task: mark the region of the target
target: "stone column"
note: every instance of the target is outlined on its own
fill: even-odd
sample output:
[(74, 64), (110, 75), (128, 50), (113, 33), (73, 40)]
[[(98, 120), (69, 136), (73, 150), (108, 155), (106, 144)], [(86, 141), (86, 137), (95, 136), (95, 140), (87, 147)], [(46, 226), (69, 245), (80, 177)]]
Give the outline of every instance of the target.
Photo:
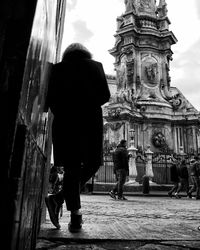
[(129, 180), (127, 184), (135, 184), (136, 182), (136, 180), (135, 180), (137, 176), (136, 161), (136, 154), (137, 150), (134, 145), (134, 137), (133, 135), (134, 131), (132, 131), (134, 130), (130, 131), (131, 135), (130, 147), (128, 148), (129, 158), (130, 156), (129, 161)]
[(179, 149), (181, 160), (183, 160), (187, 154), (185, 153), (184, 152), (183, 146), (180, 146)]
[(197, 153), (197, 147), (196, 134), (196, 130), (195, 126), (192, 126), (192, 130), (193, 144), (193, 148), (195, 153)]
[(154, 176), (152, 168), (152, 157), (153, 153), (150, 149), (150, 144), (149, 146), (148, 144), (147, 149), (145, 153), (147, 157), (146, 162), (146, 169), (145, 173), (149, 178), (149, 182), (152, 183), (153, 183), (152, 180), (153, 176)]
[(184, 151), (183, 146), (180, 146), (179, 149), (180, 155), (183, 155), (184, 153)]

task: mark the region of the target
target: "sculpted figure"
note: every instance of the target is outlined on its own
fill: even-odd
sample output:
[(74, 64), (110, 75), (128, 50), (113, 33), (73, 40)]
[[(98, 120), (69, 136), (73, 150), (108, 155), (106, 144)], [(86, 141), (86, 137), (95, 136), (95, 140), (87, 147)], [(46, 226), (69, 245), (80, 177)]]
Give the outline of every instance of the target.
[(149, 65), (145, 67), (145, 72), (148, 80), (150, 81), (154, 81), (156, 76), (157, 70), (157, 64), (153, 64)]
[(150, 6), (150, 1), (148, 0), (141, 0), (141, 1), (140, 5), (145, 8), (151, 7)]
[(125, 8), (125, 12), (128, 12), (134, 9), (135, 9), (135, 0), (124, 0), (126, 10)]
[(140, 5), (139, 7), (141, 11), (149, 12), (153, 12), (156, 11), (156, 5), (155, 7), (156, 3), (152, 0), (140, 0)]

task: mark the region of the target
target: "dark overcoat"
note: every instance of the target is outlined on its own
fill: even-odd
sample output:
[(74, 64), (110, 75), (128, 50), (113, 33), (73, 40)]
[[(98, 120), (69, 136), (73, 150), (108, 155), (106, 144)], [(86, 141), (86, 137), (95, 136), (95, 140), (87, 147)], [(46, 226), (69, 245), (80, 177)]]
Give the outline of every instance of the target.
[(115, 171), (120, 169), (124, 169), (128, 171), (129, 169), (128, 156), (128, 152), (126, 148), (120, 145), (116, 148), (116, 149), (114, 153), (113, 154), (114, 170)]
[(67, 166), (81, 163), (87, 166), (96, 168), (100, 166), (102, 158), (103, 125), (102, 112), (102, 105), (109, 101), (110, 94), (105, 74), (101, 63), (90, 59), (78, 58), (80, 59), (69, 60), (65, 60), (53, 66), (47, 96), (47, 105), (51, 110), (54, 115), (52, 130), (52, 135), (54, 154), (54, 164), (58, 166), (62, 165)]
[(176, 164), (172, 164), (170, 167), (170, 178), (172, 182), (178, 182), (179, 180), (179, 178), (177, 166)]

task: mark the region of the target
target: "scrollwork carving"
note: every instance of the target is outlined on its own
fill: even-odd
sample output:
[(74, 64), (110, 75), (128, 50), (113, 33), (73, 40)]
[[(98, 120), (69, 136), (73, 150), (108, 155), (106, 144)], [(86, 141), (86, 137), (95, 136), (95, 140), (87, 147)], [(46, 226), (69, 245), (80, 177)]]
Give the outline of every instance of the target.
[(120, 113), (121, 113), (121, 109), (120, 108), (116, 108), (114, 109), (109, 109), (108, 112), (108, 116), (113, 117), (111, 118), (115, 117), (115, 118), (119, 117)]
[(179, 96), (179, 94), (175, 95), (168, 101), (171, 103), (171, 104), (174, 110), (178, 110), (180, 107), (182, 103), (182, 100)]
[(133, 88), (129, 89), (122, 89), (116, 92), (115, 94), (111, 96), (110, 101), (112, 103), (123, 103), (125, 102), (132, 103), (134, 102), (136, 97), (135, 96), (135, 92)]
[(129, 47), (125, 47), (122, 49), (122, 53), (127, 55), (128, 54), (134, 53), (133, 52), (134, 50), (132, 46), (127, 46)]
[(115, 123), (111, 123), (110, 126), (111, 130), (112, 130), (116, 131), (120, 129), (123, 124), (124, 123), (120, 123), (119, 122)]

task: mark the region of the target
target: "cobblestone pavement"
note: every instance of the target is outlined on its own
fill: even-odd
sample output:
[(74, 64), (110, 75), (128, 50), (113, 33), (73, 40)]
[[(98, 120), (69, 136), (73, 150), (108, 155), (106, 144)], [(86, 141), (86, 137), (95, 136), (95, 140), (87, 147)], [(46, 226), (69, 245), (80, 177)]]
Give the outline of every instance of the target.
[(63, 215), (60, 220), (61, 230), (55, 230), (48, 217), (44, 225), (43, 223), (36, 248), (37, 250), (46, 249), (62, 250), (67, 249), (135, 249), (141, 250), (146, 249), (174, 250), (200, 249), (200, 231), (196, 229), (200, 224), (200, 200), (196, 200), (184, 198), (180, 199), (173, 199), (166, 197), (160, 197), (128, 196), (128, 201), (122, 201), (114, 200), (107, 195), (87, 195), (85, 194), (81, 196), (82, 202), (82, 210), (84, 222), (82, 232), (74, 234), (68, 232), (67, 226), (69, 221), (69, 213), (63, 207)]

